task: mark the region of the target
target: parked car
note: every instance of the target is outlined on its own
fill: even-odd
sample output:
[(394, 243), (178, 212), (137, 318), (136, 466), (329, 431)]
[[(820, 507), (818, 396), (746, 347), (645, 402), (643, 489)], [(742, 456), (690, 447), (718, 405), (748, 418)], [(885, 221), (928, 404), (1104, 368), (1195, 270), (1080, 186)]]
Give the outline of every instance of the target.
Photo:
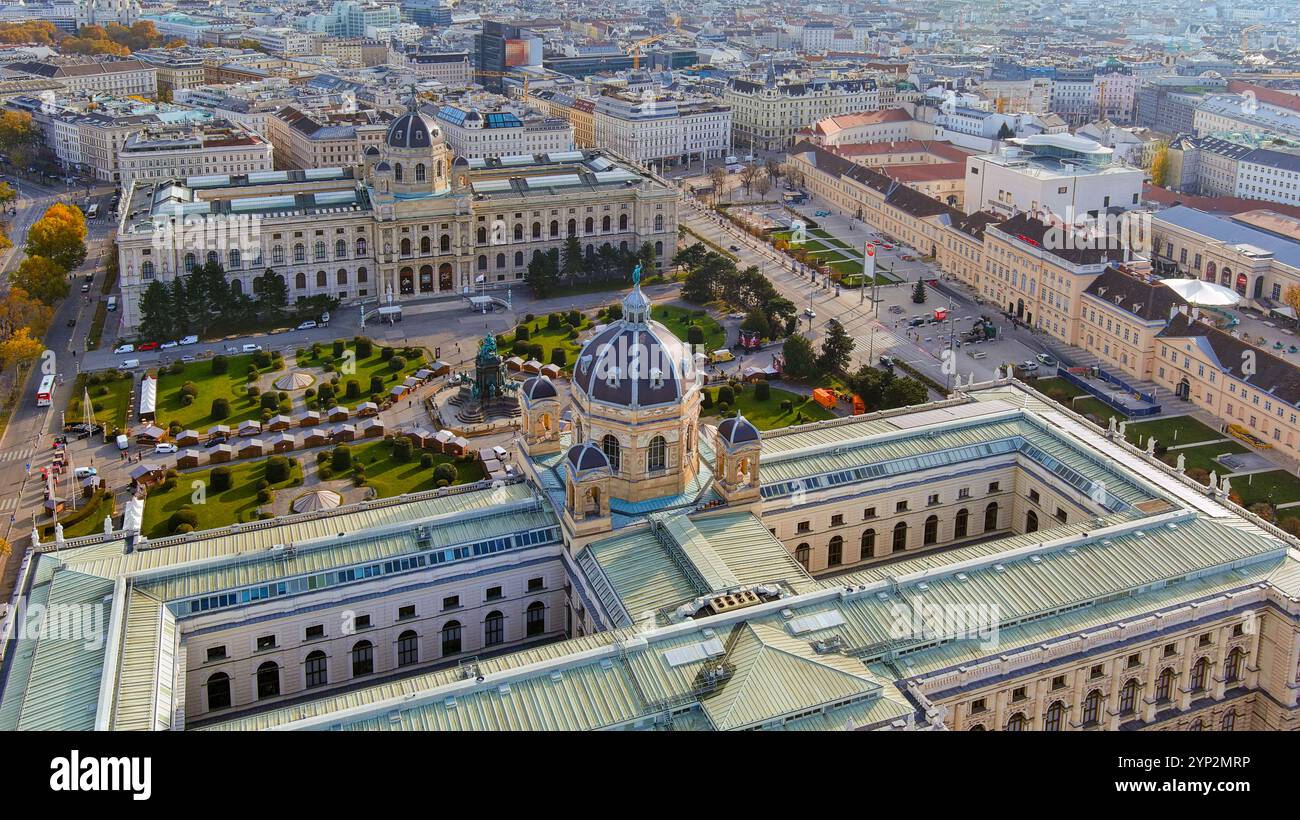
[(134, 345), (129, 343), (118, 346), (114, 351), (115, 354), (122, 354), (131, 353), (135, 351)]
[(888, 312), (895, 314), (900, 314), (904, 313), (903, 307), (898, 305), (892, 305), (888, 308)]
[(211, 438), (205, 443), (205, 447), (210, 448), (227, 442), (227, 437), (223, 435), (216, 435)]
[(303, 330), (312, 329), (318, 327), (318, 323), (313, 320), (308, 320), (301, 323), (297, 328), (299, 330)]
[(242, 346), (242, 352), (247, 353), (257, 352), (262, 350), (262, 346), (258, 344), (253, 343), (249, 343)]
[(198, 337), (195, 335), (187, 335), (179, 340), (179, 345), (190, 345), (198, 343)]
[(136, 348), (136, 352), (145, 352), (159, 349), (159, 344), (155, 342), (147, 342), (141, 344)]
[(1018, 365), (1019, 369), (1025, 372), (1035, 372), (1040, 368), (1037, 362), (1031, 360), (1023, 362)]
[(735, 244), (733, 244), (729, 246), (729, 250), (732, 251), (739, 251), (740, 247)]
[(192, 355), (186, 354), (181, 357), (181, 361), (186, 363), (195, 361), (196, 357)]
[(120, 364), (120, 369), (125, 370), (131, 370), (140, 366), (140, 360), (134, 358), (125, 360)]
[(74, 478), (81, 479), (88, 477), (97, 476), (97, 469), (94, 467), (76, 467), (73, 471)]
[(1056, 358), (1043, 352), (1036, 357), (1038, 362), (1045, 366), (1050, 367), (1055, 367), (1058, 363)]
[(177, 347), (180, 343), (176, 341), (171, 341), (159, 344), (160, 349), (171, 349)]
[(70, 327), (75, 327), (76, 323), (76, 317), (71, 317), (67, 322), (67, 327), (72, 328)]
[(829, 216), (831, 212), (827, 210), (819, 210), (814, 213), (814, 217), (824, 217)]
[(155, 445), (154, 452), (158, 454), (168, 454), (177, 452), (178, 448), (176, 444), (170, 443), (159, 443)]
[(320, 318), (320, 323), (323, 325), (328, 324), (330, 320), (330, 315), (328, 311), (323, 312)]

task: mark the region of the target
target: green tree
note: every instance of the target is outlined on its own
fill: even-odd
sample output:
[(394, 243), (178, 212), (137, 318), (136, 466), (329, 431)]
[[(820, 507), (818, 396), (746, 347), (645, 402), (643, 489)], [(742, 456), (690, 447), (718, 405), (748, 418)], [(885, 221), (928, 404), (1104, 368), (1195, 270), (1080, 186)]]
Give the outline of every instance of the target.
[(252, 283), (252, 290), (256, 300), (256, 309), (261, 317), (268, 320), (277, 320), (283, 316), (288, 306), (288, 288), (283, 276), (269, 268), (260, 276), (255, 278)]
[(816, 381), (820, 375), (815, 354), (811, 344), (806, 337), (799, 335), (788, 336), (783, 345), (783, 374), (797, 381), (810, 382)]
[(996, 140), (1006, 140), (1015, 136), (1015, 132), (1005, 121), (1001, 126), (996, 136)]
[(653, 243), (646, 241), (639, 248), (636, 261), (642, 266), (642, 279), (656, 273), (657, 257)]
[(754, 310), (749, 312), (740, 325), (740, 330), (754, 331), (758, 332), (760, 338), (772, 338), (773, 335), (770, 321), (766, 313), (761, 310)]
[(171, 307), (171, 301), (167, 286), (161, 280), (155, 279), (149, 283), (141, 297), (140, 304), (140, 336), (145, 339), (167, 341), (177, 338)]
[(566, 239), (561, 252), (560, 272), (565, 278), (570, 279), (583, 275), (586, 267), (581, 245), (577, 237), (571, 235)]
[(553, 294), (559, 282), (559, 268), (557, 262), (557, 253), (554, 248), (545, 253), (534, 256), (528, 266), (525, 279), (536, 298), (544, 298)]
[(927, 293), (923, 281), (918, 279), (914, 286), (911, 298), (914, 303), (919, 304), (925, 304), (927, 297)]
[(848, 387), (861, 398), (869, 411), (885, 408), (885, 390), (894, 379), (893, 375), (882, 369), (864, 365), (848, 379)]
[(817, 367), (823, 373), (841, 373), (845, 371), (850, 362), (855, 343), (852, 338), (837, 319), (832, 318), (828, 320), (826, 327), (826, 336), (823, 342), (817, 361)]
[(924, 384), (917, 380), (910, 377), (894, 378), (887, 386), (884, 392), (884, 406), (888, 409), (925, 403), (929, 400), (928, 391)]

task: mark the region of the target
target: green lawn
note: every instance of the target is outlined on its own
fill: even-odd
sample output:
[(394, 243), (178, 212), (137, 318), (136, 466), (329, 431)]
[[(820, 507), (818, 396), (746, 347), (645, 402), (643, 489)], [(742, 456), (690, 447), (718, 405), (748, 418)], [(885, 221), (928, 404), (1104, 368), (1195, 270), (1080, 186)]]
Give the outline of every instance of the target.
[[(581, 349), (581, 344), (577, 338), (569, 338), (570, 331), (563, 324), (558, 328), (548, 328), (548, 316), (540, 316), (527, 323), (529, 331), (528, 345), (539, 344), (542, 348), (542, 355), (539, 359), (544, 365), (552, 362), (553, 352), (557, 347), (565, 351), (565, 368), (572, 367)], [(509, 358), (514, 355), (512, 351), (515, 341), (515, 332), (502, 335), (502, 341), (498, 352), (504, 357)], [(584, 316), (581, 324), (577, 329), (579, 333), (593, 325), (592, 321)], [(520, 354), (526, 360), (530, 357), (526, 354)]]
[(688, 330), (691, 325), (699, 325), (704, 332), (704, 351), (709, 352), (726, 347), (726, 334), (724, 328), (704, 310), (693, 310), (673, 306), (653, 306), (651, 315), (653, 319), (662, 323), (680, 339), (684, 341), (688, 339)]
[[(427, 468), (420, 466), (422, 451), (414, 448), (410, 461), (400, 462), (393, 459), (391, 443), (383, 440), (377, 440), (366, 444), (352, 447), (353, 463), (363, 462), (367, 486), (374, 487), (377, 497), (383, 498), (433, 489), (437, 487), (433, 474), (436, 466), (442, 463), (450, 463), (456, 468), (457, 474), (455, 484), (469, 483), (486, 478), (480, 462), (457, 462), (454, 457), (431, 452), (434, 464)], [(351, 469), (343, 473), (335, 473), (334, 478), (353, 476), (355, 471)]]
[[(195, 429), (201, 431), (217, 423), (234, 424), (249, 418), (260, 418), (259, 406), (245, 394), (246, 376), (252, 366), (252, 354), (228, 357), (228, 371), (222, 375), (213, 373), (212, 360), (201, 360), (184, 364), (181, 373), (164, 373), (159, 375), (156, 415), (157, 426), (166, 428), (174, 421), (184, 429)], [(211, 417), (212, 402), (218, 398), (227, 398), (230, 403), (230, 416), (219, 420)], [(188, 405), (183, 404), (182, 388), (186, 382), (193, 382), (198, 392), (193, 402)]]
[[(356, 358), (354, 373), (341, 372), (348, 367), (349, 352), (355, 357), (356, 347), (354, 340), (347, 340), (345, 344), (345, 355), (337, 359), (333, 357), (333, 343), (322, 343), (319, 356), (315, 355), (310, 347), (306, 351), (306, 356), (297, 356), (298, 368), (321, 367), (328, 363), (333, 364), (340, 379), (340, 397), (348, 380), (357, 379), (363, 395), (369, 395), (369, 387), (372, 376), (379, 375), (389, 388), (427, 365), (426, 355), (422, 350), (418, 356), (405, 357), (405, 363), (400, 371), (392, 371), (389, 360), (383, 359), (383, 345), (372, 343), (372, 356), (365, 359)], [(328, 381), (331, 374), (326, 373), (323, 380)], [(396, 350), (394, 356), (401, 355)]]
[[(114, 510), (114, 499), (112, 493), (100, 493), (90, 499), (81, 498), (78, 488), (77, 510), (65, 512), (60, 520), (64, 521), (64, 538), (69, 539), (102, 533), (104, 517), (112, 514)], [(42, 526), (42, 538), (53, 538), (55, 522)], [(85, 503), (92, 503), (93, 510), (86, 512)], [(65, 523), (72, 518), (78, 519), (73, 523)]]
[[(1162, 460), (1172, 466), (1176, 466), (1179, 453), (1183, 455), (1186, 470), (1200, 469), (1209, 472), (1213, 471), (1223, 475), (1226, 471), (1225, 467), (1214, 460), (1216, 456), (1246, 452), (1247, 448), (1235, 442), (1223, 442), (1202, 446), (1168, 451), (1162, 456)], [(1156, 442), (1160, 443), (1159, 435)], [(1128, 431), (1131, 435), (1131, 426)]]
[[(835, 414), (820, 405), (810, 398), (775, 388), (770, 388), (770, 397), (764, 401), (756, 400), (753, 385), (745, 385), (737, 397), (735, 408), (760, 430), (770, 430), (815, 421), (836, 418)], [(720, 412), (717, 402), (718, 387), (708, 388), (714, 400), (713, 407), (701, 410), (701, 416), (719, 417)], [(792, 411), (781, 410), (781, 402), (788, 399), (793, 403)]]
[[(135, 381), (128, 375), (119, 379), (117, 371), (106, 371), (98, 375), (101, 383), (89, 386), (94, 416), (97, 422), (104, 424), (110, 428), (122, 428), (128, 424), (127, 414)], [(65, 412), (65, 422), (82, 422), (85, 417), (83, 398), (88, 381), (92, 374), (81, 373), (76, 378)]]
[[(195, 531), (221, 527), (236, 523), (252, 520), (251, 514), (259, 507), (257, 485), (265, 476), (266, 458), (256, 461), (229, 465), (232, 475), (231, 489), (220, 493), (212, 491), (210, 480), (212, 469), (183, 473), (177, 478), (175, 487), (166, 492), (158, 486), (150, 491), (146, 500), (142, 530), (147, 537), (158, 538), (171, 535), (169, 520), (171, 515), (183, 507), (191, 507), (199, 517)], [(295, 461), (289, 481), (272, 485), (272, 489), (282, 490), (302, 481), (302, 468)], [(203, 503), (193, 503), (194, 481), (202, 481), (207, 494)]]
[[(1247, 507), (1259, 502), (1276, 504), (1300, 501), (1300, 479), (1284, 470), (1249, 475), (1231, 479), (1230, 488), (1241, 496), (1243, 506)], [(1300, 517), (1300, 509), (1292, 511), (1291, 517)], [(1283, 510), (1282, 513), (1285, 517), (1288, 510)]]
[(1216, 440), (1227, 437), (1191, 417), (1157, 418), (1149, 421), (1133, 422), (1126, 426), (1126, 438), (1130, 443), (1145, 447), (1146, 436), (1154, 436), (1159, 445), (1169, 447), (1179, 444), (1186, 444)]
[(1117, 423), (1127, 419), (1126, 414), (1095, 398), (1080, 398), (1072, 403), (1065, 401), (1065, 405), (1081, 415), (1093, 415), (1099, 417), (1102, 421), (1102, 426), (1106, 426), (1111, 415), (1115, 418)]
[(1037, 379), (1033, 384), (1036, 389), (1044, 394), (1049, 398), (1069, 407), (1069, 399), (1080, 396), (1090, 395), (1082, 388), (1059, 377)]

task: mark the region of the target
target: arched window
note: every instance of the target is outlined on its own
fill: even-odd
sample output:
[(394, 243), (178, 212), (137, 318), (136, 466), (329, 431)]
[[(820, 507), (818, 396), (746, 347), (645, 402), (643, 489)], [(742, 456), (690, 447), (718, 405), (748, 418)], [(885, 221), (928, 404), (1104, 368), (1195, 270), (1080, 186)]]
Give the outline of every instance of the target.
[(1006, 727), (1006, 731), (1013, 732), (1021, 732), (1026, 730), (1028, 722), (1027, 718), (1023, 712), (1016, 712), (1008, 721)]
[(572, 218), (567, 221), (567, 231), (566, 236), (573, 237), (577, 235), (577, 220)]
[(338, 285), (345, 286), (348, 284), (348, 275), (346, 269), (339, 269), (336, 274), (336, 280)]
[(549, 235), (552, 239), (559, 236), (559, 222), (556, 220), (551, 220), (549, 228)]
[(285, 260), (285, 254), (283, 246), (279, 245), (274, 245), (272, 251), (272, 263), (276, 265), (284, 264)]
[(206, 255), (206, 263), (209, 264), (215, 265), (219, 264), (219, 254), (215, 251), (208, 251)]
[(1204, 723), (1203, 719), (1198, 718), (1189, 726), (1189, 731), (1193, 731), (1198, 732), (1204, 730)]
[(196, 266), (196, 256), (192, 253), (187, 253), (184, 259), (184, 271), (188, 273), (192, 272)]
[(540, 222), (532, 222), (531, 234), (533, 239), (540, 239), (542, 236), (542, 226)]
[(860, 549), (860, 560), (864, 560), (874, 557), (875, 553), (875, 547), (876, 533), (874, 529), (867, 529), (861, 534)]
[(210, 711), (231, 707), (231, 698), (230, 679), (229, 675), (223, 672), (217, 672), (209, 677), (207, 681), (208, 707)]
[(524, 230), (522, 224), (515, 224), (513, 231), (513, 237), (516, 242), (523, 240), (524, 236)]
[(487, 228), (480, 226), (477, 230), (476, 236), (478, 244), (482, 245), (487, 244)]
[(495, 261), (495, 266), (498, 270), (506, 268), (506, 255), (503, 253), (497, 253)]
[(928, 546), (937, 543), (938, 527), (938, 516), (932, 515), (925, 519), (923, 535), (923, 545)]
[(986, 727), (982, 724), (977, 724), (970, 727), (969, 731), (974, 732), (978, 731), (983, 732), (981, 731), (986, 731)]
[(1025, 529), (1026, 533), (1036, 532), (1039, 526), (1038, 517), (1035, 511), (1029, 510), (1026, 515), (1026, 525)]
[(279, 667), (275, 662), (267, 661), (259, 666), (256, 673), (257, 699), (263, 699), (278, 696), (280, 692), (280, 682)]
[(440, 252), (445, 253), (450, 252), (450, 236), (444, 233), (440, 238)]
[(1050, 705), (1045, 714), (1044, 723), (1044, 731), (1062, 731), (1064, 728), (1065, 707), (1064, 703), (1060, 701), (1056, 701)]
[(956, 515), (954, 525), (954, 538), (963, 538), (967, 536), (969, 524), (969, 513), (967, 509), (961, 508)]
[(516, 251), (514, 255), (514, 267), (522, 267), (524, 264), (524, 255), (522, 251)]
[(457, 654), (462, 651), (462, 627), (460, 622), (454, 620), (446, 623), (443, 627), (440, 634), (441, 640), (441, 652), (443, 656), (447, 656)]
[(418, 663), (419, 657), (419, 641), (417, 633), (411, 630), (407, 630), (400, 634), (397, 642), (398, 660), (398, 666), (403, 667)]
[(426, 166), (422, 163), (417, 163), (415, 168), (416, 182), (422, 182), (426, 181)]
[(327, 668), (327, 659), (324, 651), (316, 650), (308, 655), (305, 662), (306, 682), (306, 687), (311, 688), (326, 685), (328, 681)]
[(151, 261), (145, 260), (141, 266), (141, 275), (143, 280), (152, 280), (154, 277), (154, 265)]
[(358, 238), (355, 243), (356, 251), (356, 256), (360, 258), (365, 256), (367, 252), (367, 242), (365, 238)]
[(827, 562), (828, 567), (840, 566), (843, 562), (843, 538), (839, 535), (832, 537), (828, 545)]
[(401, 256), (407, 256), (411, 255), (411, 240), (408, 238), (403, 238), (400, 242), (399, 248)]
[(621, 214), (619, 218), (619, 231), (626, 231), (628, 228), (628, 216), (625, 214)]
[(1137, 679), (1129, 679), (1120, 691), (1119, 712), (1122, 714), (1132, 714), (1135, 709), (1137, 696), (1139, 685)]
[(232, 294), (239, 295), (243, 293), (243, 285), (241, 280), (237, 278), (230, 280), (230, 286)]
[(242, 261), (241, 251), (237, 248), (233, 248), (229, 251), (228, 256), (229, 268), (234, 269), (240, 269)]
[(346, 258), (347, 254), (347, 242), (343, 239), (338, 239), (335, 243), (335, 258)]
[(545, 605), (540, 601), (535, 601), (528, 606), (526, 610), (526, 636), (529, 637), (539, 636), (545, 633)]
[(293, 261), (296, 263), (301, 263), (305, 262), (306, 258), (305, 245), (298, 243), (294, 245), (293, 254)]
[(607, 458), (614, 473), (620, 472), (621, 468), (621, 459), (620, 446), (618, 441), (612, 434), (606, 434), (602, 440), (602, 449)]
[(656, 241), (654, 244), (654, 251), (657, 258), (662, 256), (663, 252), (663, 241)]
[(1237, 682), (1241, 679), (1242, 663), (1244, 656), (1244, 651), (1239, 647), (1233, 649), (1229, 654), (1225, 662), (1224, 671), (1225, 681), (1229, 683)]
[(296, 288), (299, 290), (305, 290), (307, 287), (307, 282), (305, 272), (300, 272), (296, 274), (295, 281)]
[(323, 240), (319, 240), (314, 243), (314, 261), (324, 261), (326, 258), (326, 245)]
[(987, 532), (998, 529), (998, 514), (999, 510), (997, 502), (992, 502), (985, 507), (983, 531)]
[(1091, 726), (1095, 725), (1099, 722), (1102, 700), (1102, 696), (1100, 690), (1093, 690), (1086, 698), (1084, 702), (1082, 718), (1082, 722), (1084, 726)]
[(1236, 716), (1235, 711), (1229, 711), (1223, 715), (1221, 723), (1221, 731), (1232, 731), (1235, 727), (1235, 722)]
[(1200, 692), (1205, 690), (1207, 685), (1210, 663), (1208, 659), (1203, 657), (1194, 664), (1189, 682), (1191, 691), (1196, 692)]
[(420, 241), (420, 252), (425, 255), (430, 254), (432, 247), (432, 239), (428, 236), (423, 236)]
[(602, 233), (608, 233), (611, 229), (611, 217), (607, 215), (602, 218), (601, 229)]
[(810, 552), (810, 546), (806, 543), (802, 543), (795, 549), (795, 556), (797, 561), (805, 570), (809, 570)]
[(584, 234), (588, 235), (594, 233), (594, 218), (590, 217), (586, 217), (584, 224)]
[(660, 471), (666, 469), (667, 463), (667, 447), (665, 438), (662, 436), (655, 436), (651, 441), (648, 450), (648, 471)]
[(366, 267), (359, 267), (357, 271), (357, 281), (360, 283), (364, 283), (368, 282), (368, 273)]
[(327, 284), (327, 276), (325, 270), (319, 270), (316, 274), (316, 286), (319, 288), (324, 288)]
[(367, 640), (362, 640), (355, 644), (351, 650), (352, 670), (352, 676), (357, 677), (373, 673), (374, 669), (373, 644)]
[(400, 163), (396, 163), (394, 170), (394, 177), (395, 181), (399, 182), (403, 182), (403, 165)]
[(484, 646), (487, 647), (495, 646), (504, 643), (504, 617), (502, 613), (498, 611), (493, 611), (487, 615), (484, 621)]
[(893, 529), (893, 539), (892, 548), (893, 552), (901, 552), (906, 549), (908, 530), (906, 522), (898, 522)]
[(664, 229), (664, 218), (662, 214), (656, 214), (654, 221), (654, 232), (662, 232)]
[(1173, 668), (1166, 668), (1161, 673), (1157, 680), (1156, 695), (1156, 701), (1162, 703), (1169, 702), (1172, 696), (1174, 673)]
[(488, 263), (487, 256), (483, 254), (480, 254), (477, 259), (477, 269), (481, 271), (486, 271), (488, 267)]

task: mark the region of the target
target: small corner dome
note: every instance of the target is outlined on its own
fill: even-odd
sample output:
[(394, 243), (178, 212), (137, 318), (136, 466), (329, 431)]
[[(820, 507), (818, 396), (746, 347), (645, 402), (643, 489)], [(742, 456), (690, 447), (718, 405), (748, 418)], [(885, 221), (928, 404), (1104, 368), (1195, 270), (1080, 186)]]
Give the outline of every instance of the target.
[(718, 425), (717, 432), (724, 443), (730, 446), (759, 441), (761, 437), (757, 428), (742, 416), (738, 415), (734, 417), (725, 419)]
[(378, 156), (380, 152), (376, 146), (371, 145), (366, 148), (364, 152), (366, 156)]
[(610, 464), (608, 459), (602, 450), (593, 443), (589, 442), (583, 444), (571, 446), (566, 455), (567, 460), (576, 473), (589, 472), (595, 470), (610, 470)]
[(559, 397), (555, 387), (550, 378), (543, 376), (534, 376), (524, 382), (522, 390), (524, 397), (529, 401), (536, 401), (542, 399)]

